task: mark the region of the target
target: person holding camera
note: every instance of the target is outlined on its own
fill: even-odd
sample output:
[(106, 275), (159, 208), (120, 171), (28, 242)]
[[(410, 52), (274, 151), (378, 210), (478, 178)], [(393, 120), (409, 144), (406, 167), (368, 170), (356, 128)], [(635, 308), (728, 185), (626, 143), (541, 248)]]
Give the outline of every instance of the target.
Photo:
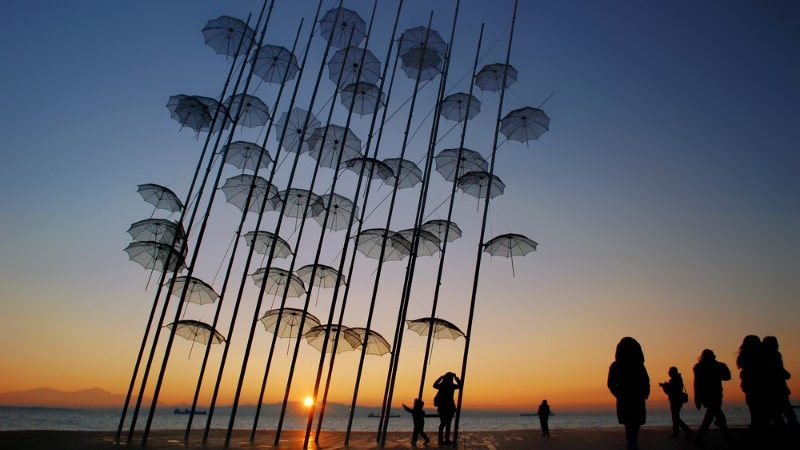
[(434, 382), (433, 387), (438, 391), (434, 398), (434, 404), (437, 408), (440, 419), (440, 424), (438, 430), (438, 444), (445, 445), (451, 444), (450, 437), (450, 432), (451, 422), (456, 410), (456, 406), (454, 398), (455, 390), (460, 389), (462, 385), (460, 379), (452, 372), (448, 372), (441, 376)]
[(669, 380), (658, 384), (663, 389), (669, 400), (671, 415), (673, 426), (672, 438), (679, 438), (679, 429), (685, 432), (684, 438), (687, 439), (692, 435), (692, 431), (684, 421), (680, 418), (680, 412), (683, 404), (688, 402), (688, 394), (685, 389), (683, 379), (677, 368), (673, 366), (668, 369)]

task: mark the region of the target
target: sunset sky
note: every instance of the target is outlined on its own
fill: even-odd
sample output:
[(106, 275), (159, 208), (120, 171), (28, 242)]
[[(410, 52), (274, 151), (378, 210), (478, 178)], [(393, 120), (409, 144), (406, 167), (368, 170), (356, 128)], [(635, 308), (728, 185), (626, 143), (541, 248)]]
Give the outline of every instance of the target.
[[(466, 408), (531, 409), (545, 397), (557, 409), (607, 408), (614, 402), (604, 383), (618, 340), (633, 335), (642, 344), (653, 387), (652, 405), (665, 406), (665, 396), (655, 388), (674, 364), (691, 384), (691, 367), (705, 347), (734, 369), (737, 348), (746, 334), (778, 336), (795, 400), (800, 388), (800, 133), (800, 32), (800, 8), (792, 2), (696, 1), (521, 1), (511, 60), (520, 77), (507, 93), (505, 110), (538, 105), (555, 91), (543, 108), (552, 119), (550, 131), (528, 145), (506, 141), (499, 149), (496, 172), (506, 184), (505, 194), (492, 201), (487, 237), (509, 232), (524, 234), (540, 243), (539, 251), (515, 260), (516, 277), (505, 258), (484, 258), (464, 402)], [(164, 103), (176, 93), (218, 96), (231, 61), (207, 48), (200, 31), (208, 19), (224, 14), (243, 18), (260, 7), (260, 1), (50, 1), (0, 3), (3, 103), (0, 113), (0, 306), (0, 392), (46, 387), (68, 390), (97, 387), (119, 394), (126, 391), (156, 284), (145, 290), (149, 273), (127, 259), (128, 225), (153, 213), (135, 191), (138, 183), (163, 183), (184, 198), (203, 142), (170, 118)], [(486, 23), (481, 65), (504, 61), (512, 2), (464, 0), (455, 39), (448, 91), (467, 91), (480, 23)], [(458, 193), (454, 219), (465, 233), (449, 247), (438, 315), (465, 329), (480, 222), (477, 200)], [(220, 288), (224, 269), (214, 278), (238, 223), (239, 211), (218, 195), (195, 274)], [(190, 403), (204, 347), (178, 339), (175, 345), (161, 397), (164, 404)], [(306, 18), (300, 45), (306, 42), (316, 2), (277, 0), (266, 42), (290, 48), (301, 16)], [(220, 402), (230, 403), (258, 290), (248, 278), (245, 300), (233, 334)], [(400, 295), (404, 263), (385, 264), (374, 328), (390, 340)], [(402, 349), (395, 403), (408, 402), (416, 395), (425, 339), (407, 331)], [(345, 325), (364, 326), (376, 261), (358, 255)], [(399, 30), (424, 25), (434, 5), (433, 27), (448, 40), (454, 1), (406, 1)], [(475, 89), (483, 111), (469, 126), (466, 146), (489, 156), (499, 96)], [(420, 258), (408, 318), (428, 316), (438, 256)], [(424, 124), (409, 146), (409, 159), (420, 160), (427, 139), (437, 80), (421, 91), (413, 125)], [(380, 403), (389, 355), (367, 359), (360, 399), (362, 406)], [(427, 386), (442, 372), (459, 370), (464, 340), (436, 342)], [(330, 401), (349, 403), (358, 353), (338, 355)], [(259, 325), (243, 403), (255, 401), (271, 336)], [(291, 398), (298, 401), (310, 393), (320, 352), (303, 344)], [(370, 48), (383, 63), (397, 2), (381, 0)], [(287, 341), (280, 338), (266, 401), (280, 401), (288, 369)], [(408, 105), (389, 122), (380, 156), (397, 157)], [(306, 108), (325, 42), (316, 34), (298, 107)], [(418, 190), (400, 192), (394, 229), (409, 228)], [(312, 262), (319, 225), (309, 221), (296, 267)], [(335, 265), (345, 232), (328, 233), (321, 263)], [(399, 71), (389, 111), (394, 111), (412, 92), (414, 83)], [(207, 404), (222, 349), (214, 347), (200, 405)], [(432, 184), (431, 210), (449, 195), (449, 185), (437, 173)], [(190, 305), (185, 317), (211, 322), (214, 306)], [(325, 322), (331, 291), (324, 289), (310, 311)], [(236, 289), (229, 289), (218, 329), (226, 335)], [(320, 111), (334, 91), (326, 70), (314, 112)], [(306, 188), (314, 161), (302, 155), (298, 187)], [(368, 20), (372, 2), (348, 0), (344, 4)], [(388, 200), (368, 219), (365, 227), (380, 227), (385, 221)], [(728, 400), (743, 401), (737, 374), (725, 387)], [(271, 106), (278, 86), (263, 83), (255, 93)], [(346, 174), (336, 192), (352, 197), (356, 176)], [(369, 116), (353, 119), (352, 130), (365, 141)], [(325, 192), (334, 172), (324, 168), (315, 191)], [(457, 132), (450, 132), (437, 148), (458, 147)], [(343, 126), (347, 112), (337, 101), (333, 122)], [(281, 235), (294, 245), (293, 220), (287, 220)], [(385, 187), (373, 192), (368, 210), (391, 191)], [(234, 267), (235, 288), (243, 272), (243, 256)], [(238, 138), (257, 140), (260, 132), (245, 130)], [(264, 229), (271, 230), (277, 215), (269, 212)], [(289, 95), (285, 95), (277, 112), (285, 112)], [(445, 218), (443, 206), (429, 216)], [(288, 164), (277, 184), (284, 188)], [(253, 229), (255, 216), (249, 218), (244, 231)], [(442, 133), (455, 123), (443, 121)], [(239, 173), (227, 166), (225, 177)]]

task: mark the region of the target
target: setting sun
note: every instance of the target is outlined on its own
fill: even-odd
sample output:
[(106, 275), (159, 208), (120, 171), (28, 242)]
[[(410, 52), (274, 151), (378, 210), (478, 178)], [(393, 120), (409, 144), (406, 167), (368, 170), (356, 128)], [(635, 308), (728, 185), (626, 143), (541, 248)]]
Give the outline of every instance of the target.
[(313, 397), (309, 396), (306, 396), (303, 400), (303, 402), (304, 406), (309, 407), (310, 407), (314, 404), (314, 400)]

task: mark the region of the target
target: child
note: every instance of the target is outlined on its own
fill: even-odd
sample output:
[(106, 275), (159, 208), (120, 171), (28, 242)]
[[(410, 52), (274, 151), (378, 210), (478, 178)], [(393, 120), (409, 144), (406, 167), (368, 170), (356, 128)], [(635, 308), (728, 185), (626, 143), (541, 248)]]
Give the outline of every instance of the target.
[(424, 440), (426, 447), (430, 441), (428, 436), (424, 433), (424, 419), (426, 415), (423, 409), (424, 405), (423, 401), (419, 399), (414, 399), (413, 409), (403, 404), (403, 408), (412, 415), (413, 423), (413, 431), (411, 443), (414, 447), (420, 434)]

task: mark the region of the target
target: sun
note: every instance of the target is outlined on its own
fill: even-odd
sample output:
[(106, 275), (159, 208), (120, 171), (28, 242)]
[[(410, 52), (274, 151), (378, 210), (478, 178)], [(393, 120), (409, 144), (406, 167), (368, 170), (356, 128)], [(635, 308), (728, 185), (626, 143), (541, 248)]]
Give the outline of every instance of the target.
[(303, 399), (303, 403), (305, 407), (310, 407), (314, 404), (314, 400), (312, 396), (307, 396)]

